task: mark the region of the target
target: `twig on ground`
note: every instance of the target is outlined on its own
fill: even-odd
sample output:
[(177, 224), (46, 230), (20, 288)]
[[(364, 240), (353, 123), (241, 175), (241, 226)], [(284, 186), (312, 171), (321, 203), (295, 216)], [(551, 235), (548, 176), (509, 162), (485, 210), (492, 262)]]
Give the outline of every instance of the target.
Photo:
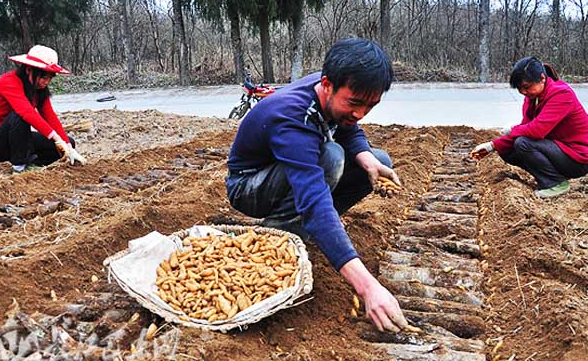
[(522, 299), (523, 304), (523, 308), (526, 309), (527, 307), (523, 290), (521, 286), (520, 280), (517, 267), (516, 264), (514, 265), (515, 273), (516, 277), (518, 286)]
[(62, 267), (63, 265), (63, 264), (59, 258), (51, 251), (48, 252), (58, 261), (58, 262)]

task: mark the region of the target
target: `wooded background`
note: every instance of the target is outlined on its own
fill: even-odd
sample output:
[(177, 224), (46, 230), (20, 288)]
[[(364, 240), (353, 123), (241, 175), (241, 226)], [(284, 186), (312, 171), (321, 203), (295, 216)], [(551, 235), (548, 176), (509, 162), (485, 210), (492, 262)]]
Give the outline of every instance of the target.
[(524, 56), (533, 55), (553, 64), (563, 74), (583, 76), (588, 74), (587, 26), (588, 22), (588, 0), (398, 0), (87, 0), (0, 0), (0, 70), (5, 71), (14, 68), (6, 56), (24, 53), (34, 44), (47, 45), (57, 50), (62, 65), (79, 75), (99, 70), (124, 69), (129, 86), (138, 82), (138, 74), (147, 71), (175, 74), (178, 85), (197, 84), (204, 78), (217, 82), (243, 82), (244, 69), (249, 68), (255, 80), (266, 82), (286, 82), (319, 69), (326, 50), (336, 41), (344, 37), (355, 36), (376, 40), (399, 66), (404, 65), (416, 69), (444, 69), (472, 74), (481, 81), (504, 81), (514, 62)]

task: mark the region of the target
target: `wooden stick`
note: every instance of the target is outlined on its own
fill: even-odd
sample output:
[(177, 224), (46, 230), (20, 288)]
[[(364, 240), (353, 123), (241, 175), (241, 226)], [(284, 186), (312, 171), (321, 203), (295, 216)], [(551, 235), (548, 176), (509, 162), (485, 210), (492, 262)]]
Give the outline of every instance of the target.
[(436, 313), (405, 310), (404, 315), (409, 319), (419, 324), (422, 323), (428, 323), (442, 327), (456, 335), (463, 338), (472, 338), (484, 333), (485, 329), (485, 323), (483, 319), (477, 316), (461, 315), (449, 313)]
[(93, 123), (91, 120), (87, 119), (88, 120), (84, 120), (74, 123), (63, 125), (64, 130), (67, 132), (74, 131), (85, 132), (90, 131), (93, 127)]
[(525, 298), (521, 285), (516, 264), (514, 265), (515, 273), (516, 277), (518, 286), (522, 299), (523, 304), (523, 308), (525, 309), (527, 308)]
[(408, 281), (396, 281), (380, 276), (378, 278), (382, 285), (388, 289), (394, 294), (408, 296), (442, 300), (478, 306), (482, 305), (482, 295), (473, 291), (465, 291), (458, 288), (446, 288), (429, 286), (418, 283), (412, 283)]
[(384, 263), (380, 265), (380, 276), (389, 278), (393, 280), (402, 281), (409, 281), (416, 280), (425, 285), (441, 287), (454, 287), (463, 286), (469, 289), (473, 289), (482, 284), (484, 278), (482, 273), (455, 270), (451, 272), (446, 272), (442, 269), (436, 268), (412, 267), (408, 266), (388, 264)]
[(436, 239), (421, 237), (413, 237), (400, 235), (395, 245), (399, 249), (411, 252), (423, 252), (438, 249), (452, 253), (463, 254), (467, 254), (476, 258), (481, 255), (480, 247), (472, 240), (468, 241), (467, 239), (458, 240), (440, 239)]
[(422, 267), (431, 267), (443, 269), (447, 267), (451, 267), (455, 269), (472, 272), (480, 272), (480, 262), (476, 259), (470, 259), (437, 250), (421, 252), (386, 251), (385, 254), (384, 262), (393, 264)]
[(439, 221), (418, 222), (412, 221), (408, 221), (398, 228), (398, 233), (403, 235), (438, 238), (453, 235), (461, 236), (463, 238), (476, 238), (477, 234), (476, 226), (471, 224), (472, 222), (466, 219), (467, 220)]
[(427, 312), (444, 313), (452, 313), (460, 315), (471, 315), (483, 317), (484, 312), (480, 307), (456, 302), (422, 298), (401, 296), (402, 295), (396, 295), (396, 299), (398, 300), (400, 307), (404, 310), (409, 310)]
[(379, 332), (371, 325), (367, 323), (357, 323), (357, 326), (360, 330), (360, 337), (368, 342), (377, 343), (389, 343), (409, 345), (436, 344), (445, 346), (450, 350), (470, 352), (483, 352), (485, 345), (483, 341), (477, 340), (463, 339), (456, 337), (451, 337), (439, 334), (428, 334), (418, 335), (406, 333)]
[(470, 203), (440, 202), (424, 202), (418, 207), (420, 211), (424, 211), (433, 212), (431, 211), (457, 214), (462, 214), (477, 215), (477, 205)]

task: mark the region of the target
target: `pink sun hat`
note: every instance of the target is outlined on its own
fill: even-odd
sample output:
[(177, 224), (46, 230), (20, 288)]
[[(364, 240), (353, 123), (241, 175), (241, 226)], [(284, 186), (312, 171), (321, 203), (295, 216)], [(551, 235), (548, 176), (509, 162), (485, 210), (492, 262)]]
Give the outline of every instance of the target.
[(54, 49), (40, 45), (36, 45), (31, 48), (27, 54), (18, 55), (9, 57), (8, 59), (17, 63), (28, 65), (44, 70), (44, 71), (62, 74), (71, 74), (70, 72), (58, 64), (58, 56)]

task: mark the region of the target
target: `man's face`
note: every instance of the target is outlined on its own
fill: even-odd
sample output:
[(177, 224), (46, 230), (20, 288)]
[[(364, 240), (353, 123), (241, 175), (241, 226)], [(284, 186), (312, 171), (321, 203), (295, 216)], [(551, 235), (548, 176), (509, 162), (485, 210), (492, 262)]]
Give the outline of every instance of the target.
[(340, 87), (336, 92), (333, 92), (332, 84), (323, 76), (322, 84), (327, 93), (327, 97), (324, 110), (326, 116), (329, 121), (334, 121), (337, 125), (346, 128), (354, 127), (356, 123), (369, 113), (373, 107), (379, 103), (381, 98), (381, 93), (377, 93), (367, 95), (359, 96), (352, 91), (349, 87), (345, 86)]
[(540, 82), (531, 82), (524, 80), (521, 83), (518, 89), (519, 93), (530, 99), (534, 99), (538, 97), (543, 91), (545, 87), (545, 82), (546, 78), (542, 73)]

